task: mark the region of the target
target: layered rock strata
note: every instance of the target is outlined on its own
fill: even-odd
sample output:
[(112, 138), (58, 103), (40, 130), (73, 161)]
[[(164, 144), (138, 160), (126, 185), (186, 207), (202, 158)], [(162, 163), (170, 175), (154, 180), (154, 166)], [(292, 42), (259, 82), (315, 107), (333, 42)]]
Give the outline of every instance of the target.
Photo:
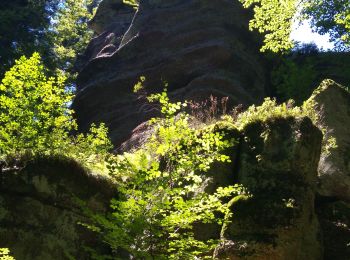
[(106, 122), (111, 132), (111, 137), (116, 147), (131, 137), (135, 128), (158, 113), (154, 106), (146, 104), (144, 99), (133, 93), (133, 87), (141, 75), (146, 77), (145, 90), (147, 94), (161, 91), (166, 81), (169, 85), (168, 91), (172, 100), (205, 100), (211, 95), (222, 97), (229, 96), (229, 105), (259, 103), (265, 95), (265, 75), (264, 64), (260, 57), (258, 44), (260, 38), (248, 31), (249, 11), (243, 9), (238, 1), (226, 0), (176, 0), (172, 1), (158, 0), (142, 0), (137, 11), (122, 4), (122, 0), (105, 0), (101, 4), (91, 26), (99, 35), (93, 39), (79, 63), (80, 71), (78, 79), (77, 94), (73, 106), (81, 130), (87, 130), (92, 122)]

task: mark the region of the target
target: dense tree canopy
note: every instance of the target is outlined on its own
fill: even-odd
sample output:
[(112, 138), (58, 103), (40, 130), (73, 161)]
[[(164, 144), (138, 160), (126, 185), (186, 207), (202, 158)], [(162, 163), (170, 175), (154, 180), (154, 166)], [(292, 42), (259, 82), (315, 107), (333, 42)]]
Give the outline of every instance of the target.
[(310, 19), (312, 27), (321, 34), (329, 33), (332, 39), (336, 44), (338, 48), (350, 48), (350, 1), (346, 0), (311, 0), (305, 3), (302, 13), (306, 18)]
[(2, 77), (4, 72), (11, 67), (16, 59), (23, 55), (30, 55), (35, 51), (39, 51), (47, 56), (49, 46), (46, 32), (49, 25), (49, 17), (54, 10), (58, 0), (14, 0), (12, 1), (0, 1), (0, 76)]
[(0, 153), (15, 153), (22, 149), (27, 149), (34, 147), (39, 150), (49, 149), (48, 145), (54, 149), (60, 145), (56, 142), (64, 142), (67, 137), (67, 133), (72, 130), (75, 124), (71, 124), (71, 111), (67, 108), (66, 103), (71, 99), (71, 94), (64, 90), (63, 85), (65, 79), (61, 76), (54, 78), (50, 78), (46, 77), (44, 68), (40, 61), (40, 57), (38, 53), (34, 53), (33, 57), (26, 59), (23, 55), (16, 63), (6, 74), (0, 85), (0, 101), (1, 105), (0, 116), (0, 124), (2, 127), (0, 131)]
[(91, 0), (61, 0), (61, 4), (53, 18), (54, 21), (52, 25), (51, 39), (53, 43), (53, 49), (58, 67), (64, 71), (71, 70), (74, 64), (76, 56), (80, 53), (82, 53), (93, 35), (93, 31), (88, 28), (87, 22), (92, 18), (96, 5), (101, 1)]
[(333, 0), (329, 1), (323, 0), (239, 0), (245, 8), (253, 7), (254, 13), (254, 17), (250, 22), (250, 30), (256, 29), (261, 33), (265, 34), (264, 45), (261, 50), (264, 51), (269, 50), (275, 52), (284, 51), (290, 49), (293, 45), (290, 35), (292, 28), (293, 22), (306, 20), (310, 20), (312, 28), (317, 32), (322, 34), (329, 33), (332, 41), (336, 43), (337, 48), (341, 50), (348, 49), (350, 45), (350, 2), (347, 0)]
[(46, 65), (53, 70), (56, 68), (67, 71), (71, 69), (77, 54), (83, 51), (93, 34), (87, 27), (87, 21), (92, 18), (93, 10), (101, 0), (16, 0), (12, 1), (0, 1), (0, 62), (1, 66), (0, 71), (0, 77), (2, 77), (5, 71), (13, 65), (15, 60), (21, 57), (22, 55), (29, 56), (36, 52), (40, 53)]

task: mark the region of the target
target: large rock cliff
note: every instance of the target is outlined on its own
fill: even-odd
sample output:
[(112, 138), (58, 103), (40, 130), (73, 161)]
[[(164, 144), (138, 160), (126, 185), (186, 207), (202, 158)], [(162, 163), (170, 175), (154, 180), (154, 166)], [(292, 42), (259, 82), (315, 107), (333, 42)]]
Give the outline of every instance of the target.
[[(145, 135), (141, 125), (159, 112), (141, 97), (133, 93), (133, 87), (140, 76), (146, 76), (144, 93), (159, 92), (164, 86), (163, 80), (169, 83), (169, 95), (172, 100), (205, 100), (211, 95), (219, 97), (229, 97), (229, 107), (238, 104), (260, 104), (266, 94), (266, 63), (258, 51), (260, 38), (248, 30), (249, 11), (243, 9), (237, 0), (142, 0), (137, 10), (124, 4), (122, 0), (103, 0), (90, 24), (97, 34), (76, 64), (79, 73), (76, 97), (73, 104), (80, 129), (86, 131), (92, 122), (106, 122), (110, 129), (113, 142), (117, 146), (127, 148), (127, 141), (136, 134)], [(198, 237), (222, 239), (214, 252), (214, 258), (222, 259), (350, 259), (349, 244), (350, 228), (350, 174), (349, 121), (350, 93), (332, 81), (327, 81), (312, 95), (319, 118), (317, 124), (325, 134), (324, 144), (333, 136), (338, 142), (329, 152), (321, 152), (322, 132), (307, 118), (271, 118), (265, 122), (259, 121), (248, 124), (240, 131), (232, 127), (225, 129), (227, 122), (220, 122), (216, 124), (238, 140), (237, 145), (228, 151), (232, 164), (215, 163), (208, 173), (209, 181), (203, 184), (208, 194), (218, 187), (240, 183), (249, 189), (251, 196), (239, 196), (232, 199), (230, 204), (233, 215), (222, 228), (197, 225), (195, 232)], [(0, 163), (0, 247), (10, 247), (17, 259), (91, 259), (89, 252), (81, 249), (89, 246), (102, 252), (112, 253), (104, 247), (96, 234), (89, 232), (77, 223), (90, 223), (78, 202), (84, 201), (87, 209), (103, 214), (108, 212), (110, 199), (116, 196), (116, 187), (109, 182), (87, 172), (73, 161), (51, 158), (31, 161), (24, 169), (6, 169)]]
[(201, 101), (208, 98), (211, 94), (218, 97), (229, 97), (229, 105), (260, 103), (265, 95), (265, 73), (263, 60), (259, 56), (258, 37), (248, 30), (249, 12), (243, 9), (238, 1), (226, 0), (207, 0), (141, 1), (137, 11), (122, 4), (122, 0), (105, 0), (101, 4), (90, 26), (100, 35), (93, 39), (79, 63), (80, 73), (78, 79), (77, 94), (73, 105), (80, 128), (85, 131), (92, 122), (106, 122), (111, 132), (112, 141), (118, 146), (131, 137), (133, 129), (157, 113), (154, 108), (146, 105), (133, 91), (133, 87), (140, 76), (146, 76), (145, 89), (147, 93), (159, 92), (164, 86), (164, 81), (169, 84), (169, 94), (172, 99)]

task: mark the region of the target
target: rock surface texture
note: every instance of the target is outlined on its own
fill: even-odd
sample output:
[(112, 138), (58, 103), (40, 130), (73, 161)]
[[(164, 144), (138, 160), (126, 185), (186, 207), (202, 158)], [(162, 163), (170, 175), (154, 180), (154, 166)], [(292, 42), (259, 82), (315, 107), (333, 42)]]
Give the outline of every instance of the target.
[(144, 99), (133, 93), (133, 87), (141, 75), (146, 77), (145, 90), (147, 94), (162, 91), (165, 80), (169, 85), (169, 95), (174, 100), (206, 100), (211, 94), (218, 97), (229, 96), (229, 105), (259, 103), (265, 95), (265, 71), (264, 62), (259, 54), (258, 36), (248, 31), (249, 11), (243, 9), (238, 1), (226, 0), (145, 0), (141, 1), (137, 11), (122, 4), (122, 0), (104, 0), (100, 6), (90, 26), (100, 35), (93, 39), (79, 62), (78, 92), (73, 105), (81, 130), (87, 130), (92, 122), (106, 122), (111, 132), (112, 141), (118, 146), (131, 137), (135, 128), (158, 113), (154, 106), (146, 105)]
[(250, 192), (250, 196), (243, 195), (233, 198), (230, 204), (232, 211), (232, 216), (229, 223), (224, 225), (221, 232), (222, 243), (215, 249), (214, 257), (218, 259), (322, 259), (323, 251), (323, 246), (317, 217), (315, 213), (314, 203), (317, 180), (317, 168), (321, 147), (322, 134), (312, 123), (309, 118), (295, 119), (283, 119), (275, 118), (265, 123), (259, 122), (247, 125), (244, 130), (240, 147), (237, 182), (243, 184)]
[(73, 161), (51, 158), (46, 159), (39, 159), (27, 165), (23, 170), (17, 171), (0, 172), (0, 246), (10, 248), (15, 259), (28, 260), (91, 259), (86, 247), (90, 247), (102, 253), (109, 250), (98, 238), (97, 235), (78, 223), (89, 223), (88, 219), (78, 201), (83, 201), (90, 210), (102, 213), (109, 209), (109, 201), (115, 194), (115, 189), (106, 181), (87, 174), (79, 165)]
[[(266, 95), (266, 64), (258, 50), (260, 39), (248, 30), (249, 11), (243, 9), (237, 0), (142, 0), (137, 10), (124, 4), (122, 0), (103, 0), (90, 24), (98, 36), (93, 39), (84, 54), (79, 58), (76, 66), (79, 71), (77, 94), (73, 104), (79, 126), (85, 132), (92, 123), (105, 122), (110, 129), (113, 143), (122, 150), (130, 148), (151, 131), (145, 122), (159, 113), (158, 108), (145, 102), (145, 96), (162, 90), (166, 80), (170, 98), (177, 101), (192, 100), (199, 102), (206, 100), (212, 95), (219, 98), (229, 97), (227, 106), (260, 104)], [(227, 121), (216, 122), (214, 130), (225, 131), (226, 136), (234, 137), (238, 145), (224, 152), (231, 158), (231, 164), (215, 163), (207, 174), (208, 180), (200, 187), (210, 194), (220, 186), (242, 184), (250, 193), (234, 197), (230, 202), (231, 214), (227, 214), (224, 226), (200, 223), (193, 229), (199, 239), (222, 239), (213, 253), (215, 259), (266, 259), (287, 260), (350, 259), (350, 139), (350, 92), (329, 80), (323, 82), (313, 96), (320, 119), (318, 123), (319, 128), (326, 129), (324, 143), (336, 138), (337, 147), (321, 154), (322, 132), (307, 118), (271, 118), (265, 122), (252, 120), (241, 132)], [(89, 221), (79, 202), (84, 201), (88, 209), (103, 214), (108, 212), (110, 200), (116, 197), (116, 188), (109, 182), (87, 173), (79, 165), (66, 159), (48, 158), (32, 161), (23, 169), (10, 170), (0, 164), (0, 248), (7, 246), (18, 260), (91, 259), (91, 255), (84, 249), (89, 246), (103, 254), (112, 254), (95, 235), (77, 223)], [(138, 94), (133, 94), (133, 87), (140, 76), (145, 76), (144, 89)]]
[[(209, 178), (204, 187), (209, 194), (218, 187), (241, 183), (249, 190), (249, 194), (235, 197), (230, 201), (232, 216), (227, 217), (228, 222), (222, 227), (215, 225), (197, 225), (194, 230), (199, 239), (222, 239), (214, 252), (214, 259), (284, 259), (347, 259), (350, 255), (348, 244), (350, 208), (347, 203), (317, 203), (315, 209), (315, 196), (317, 189), (317, 167), (321, 151), (322, 137), (321, 131), (307, 118), (272, 118), (265, 122), (258, 121), (249, 124), (240, 132), (225, 121), (215, 124), (214, 131), (225, 131), (226, 137), (234, 137), (237, 141), (236, 146), (224, 152), (233, 160), (230, 164), (215, 163), (207, 174)], [(116, 197), (115, 187), (106, 181), (88, 174), (74, 162), (52, 158), (35, 160), (20, 171), (5, 171), (1, 173), (0, 194), (0, 245), (11, 249), (16, 259), (91, 259), (91, 255), (83, 249), (89, 246), (103, 254), (112, 255), (97, 236), (78, 224), (78, 222), (89, 223), (77, 200), (84, 201), (90, 210), (100, 213), (108, 212), (110, 198)]]
[(333, 139), (337, 147), (331, 147), (328, 151), (324, 151), (321, 155), (318, 169), (319, 175), (319, 193), (323, 196), (332, 197), (350, 202), (350, 92), (340, 85), (330, 80), (325, 80), (315, 92), (311, 98), (316, 102), (316, 108), (320, 118), (318, 124), (320, 127), (325, 129), (325, 139), (324, 141), (326, 145)]

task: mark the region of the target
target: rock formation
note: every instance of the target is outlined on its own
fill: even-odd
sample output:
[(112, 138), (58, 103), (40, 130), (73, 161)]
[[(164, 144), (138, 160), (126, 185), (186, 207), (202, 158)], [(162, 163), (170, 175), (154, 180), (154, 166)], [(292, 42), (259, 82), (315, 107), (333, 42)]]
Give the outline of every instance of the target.
[(265, 74), (264, 63), (259, 54), (258, 36), (248, 31), (249, 11), (243, 9), (238, 1), (226, 0), (183, 0), (163, 1), (143, 0), (132, 18), (133, 9), (121, 4), (122, 0), (104, 0), (100, 6), (90, 26), (100, 35), (93, 39), (79, 63), (80, 72), (78, 77), (77, 94), (73, 106), (81, 130), (87, 130), (92, 122), (106, 122), (111, 132), (112, 141), (118, 146), (132, 136), (132, 130), (156, 114), (154, 107), (146, 105), (133, 91), (133, 87), (141, 75), (146, 77), (145, 89), (148, 94), (163, 90), (165, 80), (169, 85), (169, 95), (174, 100), (205, 100), (212, 94), (219, 97), (228, 96), (230, 105), (260, 103), (265, 95)]
[[(84, 54), (80, 57), (76, 66), (79, 71), (77, 94), (73, 104), (80, 129), (86, 131), (92, 122), (106, 122), (115, 145), (124, 148), (145, 134), (145, 122), (158, 113), (156, 108), (148, 104), (138, 95), (133, 93), (133, 87), (141, 75), (146, 77), (142, 94), (158, 92), (164, 87), (163, 80), (169, 84), (168, 94), (172, 100), (189, 100), (200, 101), (212, 95), (219, 97), (229, 97), (229, 107), (238, 104), (260, 104), (267, 92), (265, 76), (267, 72), (266, 63), (258, 52), (260, 40), (258, 36), (248, 31), (249, 10), (243, 10), (238, 1), (230, 0), (142, 0), (137, 10), (125, 5), (122, 0), (103, 0), (90, 25), (98, 35), (92, 40)], [(238, 145), (226, 153), (232, 160), (231, 164), (215, 163), (208, 173), (208, 182), (202, 186), (209, 193), (219, 186), (242, 184), (249, 190), (250, 195), (234, 197), (230, 202), (233, 215), (223, 227), (199, 225), (195, 227), (196, 236), (204, 238), (222, 239), (213, 253), (216, 259), (350, 259), (349, 245), (350, 227), (350, 142), (350, 94), (334, 82), (326, 81), (313, 95), (320, 116), (319, 127), (326, 130), (325, 140), (335, 137), (338, 145), (329, 153), (321, 153), (322, 133), (308, 118), (272, 118), (266, 122), (249, 123), (241, 132), (234, 128), (226, 128), (226, 122), (216, 126), (238, 140)], [(24, 169), (4, 170), (0, 164), (0, 247), (9, 247), (18, 259), (91, 259), (88, 253), (81, 248), (90, 246), (104, 253), (106, 249), (96, 235), (76, 223), (89, 221), (80, 206), (79, 201), (84, 201), (90, 210), (102, 213), (108, 212), (110, 199), (116, 195), (116, 188), (107, 181), (85, 172), (83, 168), (71, 161), (49, 158), (32, 161)]]
[(102, 253), (109, 250), (99, 239), (97, 235), (78, 223), (91, 223), (82, 209), (83, 205), (92, 211), (102, 213), (108, 211), (110, 199), (115, 196), (115, 188), (105, 180), (89, 174), (80, 166), (72, 160), (56, 158), (48, 158), (44, 159), (37, 159), (31, 162), (22, 170), (0, 171), (0, 245), (11, 249), (17, 260), (36, 260), (79, 259), (91, 259), (90, 254), (85, 248), (90, 247)]
[(323, 152), (319, 164), (319, 193), (324, 196), (333, 197), (350, 202), (350, 116), (350, 94), (345, 88), (331, 80), (325, 80), (315, 92), (311, 98), (316, 102), (316, 106), (319, 117), (318, 127), (325, 129), (325, 145), (329, 145), (329, 141), (335, 142), (335, 146)]
[[(319, 235), (320, 230), (314, 207), (314, 201), (317, 179), (317, 165), (320, 153), (322, 136), (320, 131), (314, 126), (308, 118), (298, 119), (291, 118), (285, 119), (274, 118), (264, 123), (258, 121), (248, 125), (240, 132), (224, 123), (215, 128), (237, 139), (238, 144), (226, 153), (233, 159), (231, 164), (216, 163), (208, 173), (211, 182), (205, 184), (207, 192), (211, 192), (217, 187), (241, 183), (250, 191), (251, 197), (235, 197), (231, 203), (233, 218), (232, 222), (223, 226), (209, 225), (195, 227), (196, 236), (203, 239), (219, 239), (221, 234), (222, 243), (215, 250), (215, 257), (219, 259), (238, 259), (243, 256), (249, 259), (318, 259), (322, 254), (322, 241)], [(88, 253), (80, 248), (89, 246), (101, 251), (106, 250), (96, 236), (77, 223), (89, 223), (87, 217), (76, 201), (84, 201), (90, 210), (101, 213), (107, 212), (110, 199), (115, 195), (115, 187), (104, 180), (88, 174), (74, 162), (50, 158), (35, 161), (26, 166), (23, 170), (5, 172), (1, 174), (2, 180), (0, 187), (0, 244), (10, 248), (17, 259), (65, 259), (69, 256), (78, 259), (90, 259)]]
[(237, 182), (241, 184), (251, 192), (250, 196), (243, 195), (233, 198), (230, 203), (233, 215), (230, 223), (224, 225), (221, 233), (222, 243), (216, 248), (214, 256), (218, 259), (321, 259), (323, 253), (318, 220), (314, 208), (314, 202), (317, 179), (317, 168), (321, 146), (322, 134), (312, 123), (310, 119), (306, 118), (296, 120), (292, 118), (288, 119), (281, 119), (275, 118), (266, 123), (258, 122), (248, 125), (244, 128), (240, 147), (238, 165)]

